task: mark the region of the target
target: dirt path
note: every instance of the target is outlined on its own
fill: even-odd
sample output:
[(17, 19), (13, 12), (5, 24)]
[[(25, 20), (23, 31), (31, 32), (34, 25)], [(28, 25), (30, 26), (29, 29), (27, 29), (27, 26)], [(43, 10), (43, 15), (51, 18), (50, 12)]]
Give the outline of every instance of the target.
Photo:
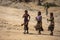
[(24, 10), (22, 9), (17, 9), (8, 7), (4, 7), (0, 6), (0, 40), (60, 40), (60, 31), (59, 27), (60, 29), (59, 25), (57, 25), (59, 24), (60, 24), (60, 23), (59, 23), (55, 20), (58, 20), (56, 19), (59, 18), (60, 15), (58, 15), (58, 17), (54, 20), (56, 21), (57, 24), (56, 25), (54, 33), (54, 36), (50, 36), (49, 33), (51, 32), (47, 31), (47, 30), (49, 23), (48, 21), (48, 24), (46, 20), (47, 18), (45, 15), (45, 11), (44, 13), (42, 8), (41, 12), (42, 11), (43, 20), (43, 24), (44, 32), (42, 32), (42, 35), (37, 35), (39, 34), (35, 31), (34, 27), (36, 23), (35, 17), (37, 16), (36, 13), (37, 15), (37, 11), (29, 11), (29, 14), (32, 16), (29, 24), (29, 34), (23, 34), (23, 30), (24, 32), (23, 28), (24, 27), (19, 25), (22, 23), (23, 23), (22, 15), (24, 14)]

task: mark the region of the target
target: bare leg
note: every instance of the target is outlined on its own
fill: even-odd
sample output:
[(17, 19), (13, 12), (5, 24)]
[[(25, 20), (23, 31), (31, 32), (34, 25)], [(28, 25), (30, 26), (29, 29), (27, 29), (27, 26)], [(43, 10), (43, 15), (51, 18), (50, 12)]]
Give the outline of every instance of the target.
[(26, 34), (26, 30), (24, 30), (24, 34)]
[(38, 29), (39, 33), (40, 35), (41, 33), (40, 29), (39, 31)]
[(51, 31), (50, 35), (54, 36), (53, 35), (53, 31)]
[(27, 31), (27, 35), (29, 33), (28, 29)]

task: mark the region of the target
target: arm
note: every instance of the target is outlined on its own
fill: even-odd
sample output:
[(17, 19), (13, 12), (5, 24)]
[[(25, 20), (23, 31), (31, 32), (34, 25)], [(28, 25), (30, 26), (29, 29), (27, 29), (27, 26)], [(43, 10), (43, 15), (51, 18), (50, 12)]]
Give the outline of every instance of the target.
[(21, 17), (24, 18), (25, 14)]
[(21, 25), (21, 26), (26, 25), (29, 23), (27, 22), (22, 24)]
[(47, 21), (51, 21), (51, 19), (47, 19)]
[(30, 16), (29, 14), (29, 21), (31, 17)]
[(53, 17), (49, 19), (46, 20), (50, 21), (54, 20), (54, 17)]
[(34, 18), (37, 20), (37, 17)]

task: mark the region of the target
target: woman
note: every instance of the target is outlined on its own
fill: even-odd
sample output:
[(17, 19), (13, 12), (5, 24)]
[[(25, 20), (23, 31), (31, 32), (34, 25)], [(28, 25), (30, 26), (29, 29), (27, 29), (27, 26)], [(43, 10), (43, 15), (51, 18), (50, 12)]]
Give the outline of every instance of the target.
[(41, 12), (39, 10), (38, 15), (36, 18), (37, 24), (35, 27), (35, 28), (38, 32), (40, 35), (42, 30), (43, 32), (42, 23), (42, 19)]
[[(25, 10), (25, 14), (23, 15), (24, 21), (25, 22), (21, 25), (24, 25), (24, 34), (27, 33), (28, 34), (29, 33), (28, 30), (28, 24), (30, 19), (30, 15), (29, 15), (27, 10)], [(27, 31), (27, 32), (26, 33), (26, 31)]]
[(46, 16), (48, 16), (48, 11), (49, 7), (50, 7), (48, 2), (46, 2), (45, 5), (46, 12)]
[(54, 18), (53, 13), (50, 13), (50, 19), (47, 21), (50, 21), (50, 24), (48, 28), (48, 31), (51, 31), (50, 35), (53, 35), (54, 27)]

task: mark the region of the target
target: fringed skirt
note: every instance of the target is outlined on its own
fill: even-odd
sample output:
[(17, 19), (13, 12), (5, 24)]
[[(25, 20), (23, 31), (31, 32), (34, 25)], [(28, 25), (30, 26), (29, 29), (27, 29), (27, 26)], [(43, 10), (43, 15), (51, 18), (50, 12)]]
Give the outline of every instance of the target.
[(54, 31), (54, 25), (49, 25), (48, 30), (49, 31)]
[(38, 30), (43, 31), (43, 29), (42, 24), (37, 24), (35, 27), (36, 32)]

